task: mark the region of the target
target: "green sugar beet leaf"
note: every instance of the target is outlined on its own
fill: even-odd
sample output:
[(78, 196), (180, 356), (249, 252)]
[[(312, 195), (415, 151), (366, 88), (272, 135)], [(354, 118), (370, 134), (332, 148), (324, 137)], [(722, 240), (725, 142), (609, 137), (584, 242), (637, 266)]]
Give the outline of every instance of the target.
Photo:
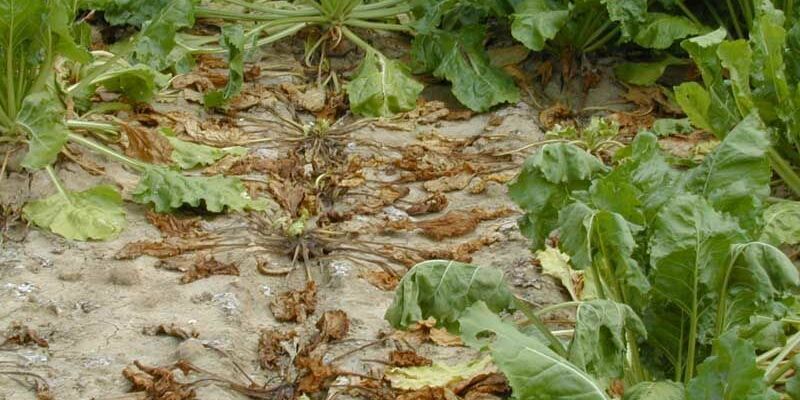
[(112, 187), (107, 185), (101, 185), (82, 192), (68, 192), (64, 194), (58, 193), (47, 198), (30, 202), (23, 209), (23, 214), (27, 220), (42, 228), (47, 229), (68, 239), (84, 241), (89, 239), (102, 240), (112, 238), (121, 232), (126, 225), (125, 213), (123, 208), (121, 195)]
[(564, 26), (567, 22), (570, 14), (570, 6), (566, 4), (561, 4), (547, 0), (524, 0), (516, 4), (514, 13), (511, 17), (512, 19), (511, 32), (513, 37), (518, 40), (531, 50), (538, 51), (543, 50), (547, 41), (553, 39)]
[(687, 400), (745, 399), (752, 400), (775, 400), (780, 399), (780, 395), (767, 387), (764, 378), (764, 373), (756, 364), (755, 348), (747, 341), (739, 338), (733, 333), (729, 333), (715, 340), (716, 353), (709, 357), (698, 366), (698, 375), (687, 384)]
[(204, 96), (204, 105), (209, 108), (221, 107), (227, 103), (241, 92), (244, 81), (244, 68), (245, 46), (246, 38), (243, 26), (237, 24), (233, 25), (226, 25), (222, 27), (220, 43), (227, 49), (227, 56), (229, 67), (229, 72), (228, 81), (224, 89), (210, 92)]
[(417, 103), (417, 99), (424, 87), (411, 76), (409, 68), (399, 61), (387, 58), (381, 54), (369, 51), (364, 59), (358, 72), (347, 86), (347, 91), (352, 110), (357, 114), (369, 117), (385, 117), (414, 109)]
[(161, 71), (170, 65), (170, 54), (176, 45), (175, 36), (179, 29), (194, 26), (194, 0), (171, 0), (151, 19), (144, 23), (141, 30), (138, 34), (134, 49), (134, 57), (137, 61), (148, 65), (156, 70)]
[(683, 60), (670, 56), (662, 60), (651, 62), (619, 63), (614, 68), (614, 72), (616, 77), (624, 82), (636, 85), (645, 86), (650, 86), (655, 84), (661, 77), (669, 66), (684, 64)]
[(623, 400), (685, 400), (685, 390), (682, 384), (670, 381), (660, 381), (658, 382), (641, 382), (625, 390)]
[(179, 172), (158, 166), (148, 166), (143, 169), (143, 174), (137, 186), (132, 193), (134, 201), (143, 204), (153, 204), (156, 212), (170, 212), (183, 206), (202, 207), (211, 212), (219, 213), (225, 211), (262, 210), (266, 208), (266, 204), (260, 200), (254, 200), (250, 198), (244, 186), (239, 179), (230, 177), (218, 176), (207, 177), (203, 176), (184, 176)]
[(764, 211), (763, 218), (763, 226), (759, 240), (777, 246), (784, 244), (789, 245), (794, 245), (800, 242), (800, 202), (790, 201), (781, 201), (770, 206)]
[(643, 47), (662, 50), (670, 47), (676, 41), (692, 36), (700, 34), (706, 29), (685, 17), (660, 13), (648, 13), (643, 23), (637, 27), (633, 42)]
[(173, 149), (170, 158), (183, 170), (195, 168), (199, 166), (208, 166), (229, 155), (234, 156), (241, 156), (247, 153), (247, 148), (238, 146), (224, 148), (220, 148), (184, 141), (172, 136), (164, 134), (170, 143)]
[(66, 143), (69, 133), (67, 128), (64, 124), (64, 109), (60, 102), (52, 95), (46, 92), (38, 92), (27, 96), (17, 117), (17, 126), (27, 136), (29, 143), (29, 150), (21, 164), (29, 169), (34, 170), (42, 168), (53, 163), (61, 150)]
[(505, 284), (502, 272), (496, 269), (471, 265), (454, 261), (433, 260), (418, 264), (404, 276), (395, 293), (395, 297), (384, 318), (395, 328), (404, 328), (433, 316), (439, 324), (454, 332), (458, 331), (458, 321), (465, 309), (477, 301), (484, 301), (492, 311), (497, 312), (515, 309), (514, 297)]
[(607, 382), (615, 378), (622, 378), (624, 373), (625, 357), (627, 347), (626, 330), (634, 332), (642, 338), (646, 338), (646, 332), (642, 321), (631, 308), (627, 305), (607, 300), (593, 300), (579, 304), (574, 335), (569, 347), (569, 361), (591, 374), (600, 381)]
[(471, 347), (484, 350), (488, 349), (495, 363), (508, 379), (515, 398), (524, 399), (600, 400), (608, 399), (602, 386), (590, 375), (554, 352), (536, 338), (523, 334), (514, 326), (504, 322), (484, 302), (477, 302), (466, 310), (458, 321), (462, 330), (461, 336), (463, 341)]
[(122, 93), (126, 97), (136, 102), (143, 103), (149, 103), (154, 99), (158, 92), (167, 86), (169, 81), (169, 76), (161, 73), (143, 64), (116, 69), (110, 71), (97, 77), (92, 81), (94, 85), (102, 86), (111, 91)]
[(484, 48), (483, 42), (486, 35), (486, 27), (479, 25), (469, 25), (455, 32), (436, 30), (428, 34), (418, 35), (413, 44), (412, 50), (413, 68), (415, 72), (423, 73), (430, 72), (436, 77), (448, 80), (452, 83), (452, 92), (460, 102), (474, 111), (483, 112), (498, 104), (518, 101), (520, 97), (519, 90), (511, 77), (498, 67), (492, 66)]

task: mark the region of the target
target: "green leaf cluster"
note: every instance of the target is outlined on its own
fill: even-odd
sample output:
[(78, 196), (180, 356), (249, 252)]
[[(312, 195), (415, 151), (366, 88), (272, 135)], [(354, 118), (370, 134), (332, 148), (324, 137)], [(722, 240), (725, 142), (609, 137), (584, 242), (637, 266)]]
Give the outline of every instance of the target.
[[(775, 215), (794, 215), (793, 203), (766, 206), (771, 175), (768, 154), (770, 144), (767, 128), (754, 113), (734, 126), (718, 147), (693, 169), (676, 169), (660, 149), (655, 134), (641, 132), (612, 168), (574, 144), (550, 143), (528, 160), (518, 178), (510, 184), (510, 196), (525, 212), (519, 227), (539, 250), (551, 236), (577, 269), (586, 271), (595, 299), (578, 301), (574, 333), (566, 346), (552, 341), (535, 314), (518, 300), (511, 302), (499, 271), (437, 260), (418, 265), (402, 280), (386, 318), (394, 327), (405, 327), (415, 320), (434, 316), (445, 328), (460, 334), (467, 345), (490, 352), (499, 368), (507, 375), (517, 398), (571, 398), (608, 399), (605, 389), (617, 378), (627, 383), (625, 399), (664, 399), (777, 398), (756, 360), (756, 351), (783, 346), (791, 328), (781, 320), (793, 312), (789, 301), (800, 285), (798, 270), (777, 245), (794, 240), (791, 232), (781, 235)], [(502, 319), (499, 315), (521, 309), (537, 329), (522, 329)]]

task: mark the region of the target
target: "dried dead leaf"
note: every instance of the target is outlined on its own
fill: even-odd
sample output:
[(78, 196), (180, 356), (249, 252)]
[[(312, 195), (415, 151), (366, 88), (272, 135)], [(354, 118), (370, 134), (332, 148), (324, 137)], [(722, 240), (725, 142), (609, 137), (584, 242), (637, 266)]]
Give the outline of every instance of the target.
[(397, 331), (392, 334), (393, 338), (419, 343), (432, 342), (438, 345), (451, 347), (463, 345), (463, 341), (458, 336), (451, 334), (446, 330), (441, 328), (436, 328), (436, 320), (432, 317), (425, 320), (412, 324), (406, 331)]
[(196, 238), (167, 237), (160, 241), (139, 241), (128, 243), (114, 255), (116, 259), (131, 259), (146, 255), (159, 258), (168, 258), (190, 252), (214, 248), (216, 245), (215, 241), (207, 237)]
[(163, 236), (172, 236), (186, 238), (198, 238), (206, 235), (201, 226), (202, 221), (200, 217), (183, 218), (179, 218), (172, 214), (162, 214), (156, 213), (149, 209), (145, 216), (147, 220), (161, 232)]
[(207, 77), (195, 72), (175, 76), (171, 81), (172, 87), (176, 89), (181, 89), (192, 88), (199, 92), (204, 93), (215, 88), (214, 83)]
[(291, 290), (274, 297), (270, 304), (270, 309), (277, 321), (281, 321), (304, 322), (308, 316), (315, 311), (317, 301), (316, 297), (317, 289), (316, 285), (313, 281), (309, 281), (305, 289), (299, 290)]
[(564, 124), (564, 122), (572, 117), (572, 110), (562, 103), (558, 101), (557, 103), (541, 111), (539, 115), (539, 122), (546, 130), (550, 130), (559, 124)]
[(404, 351), (398, 350), (394, 350), (389, 355), (389, 364), (393, 366), (397, 367), (428, 366), (432, 365), (432, 360), (422, 356), (411, 350)]
[[(193, 400), (197, 399), (195, 391), (189, 384), (183, 383), (176, 381), (173, 371), (180, 368), (177, 366), (171, 366), (167, 368), (143, 366), (139, 361), (134, 361), (135, 368), (132, 366), (128, 366), (122, 371), (122, 375), (132, 384), (131, 392), (144, 392), (147, 400)], [(185, 376), (188, 371), (184, 371)]]
[(486, 210), (478, 208), (474, 208), (470, 210), (461, 210), (451, 211), (441, 217), (424, 221), (416, 222), (415, 227), (422, 230), (423, 235), (438, 241), (446, 238), (462, 236), (474, 231), (481, 222), (491, 220), (508, 216), (513, 214), (513, 210), (509, 208), (503, 208), (495, 210)]
[(442, 211), (447, 208), (449, 202), (446, 196), (442, 193), (435, 193), (422, 201), (411, 205), (404, 210), (408, 215), (413, 216), (430, 213), (434, 213)]
[(494, 372), (495, 373), (481, 374), (476, 376), (469, 380), (466, 380), (453, 387), (453, 392), (465, 399), (478, 400), (489, 400), (505, 398), (511, 393), (511, 389), (505, 376), (500, 373)]
[(461, 173), (454, 176), (445, 176), (432, 180), (427, 181), (423, 183), (423, 187), (429, 192), (448, 192), (461, 190), (467, 187), (475, 175), (467, 173)]
[(150, 163), (162, 164), (167, 165), (172, 163), (171, 155), (173, 150), (172, 146), (164, 136), (156, 132), (141, 128), (134, 127), (128, 124), (121, 124), (122, 131), (127, 136), (127, 144), (124, 149), (126, 155)]
[(349, 320), (347, 314), (341, 310), (325, 311), (315, 325), (319, 332), (321, 342), (329, 342), (335, 340), (341, 340), (345, 338), (349, 331)]
[(278, 369), (282, 360), (286, 360), (290, 355), (286, 348), (282, 343), (293, 339), (297, 337), (297, 332), (293, 330), (289, 331), (280, 331), (272, 329), (265, 329), (261, 331), (258, 346), (258, 352), (259, 364), (263, 369), (272, 370)]
[(22, 346), (33, 344), (43, 348), (48, 348), (49, 344), (47, 340), (43, 338), (33, 329), (17, 321), (13, 321), (4, 333), (4, 340), (0, 345), (1, 348), (11, 345)]
[(286, 83), (280, 85), (280, 87), (287, 95), (290, 101), (296, 106), (311, 112), (320, 112), (326, 107), (326, 92), (323, 86), (312, 86), (303, 90), (299, 87), (295, 85)]
[(385, 291), (391, 291), (395, 289), (399, 282), (399, 278), (395, 275), (383, 270), (370, 270), (361, 273), (360, 276), (361, 277), (374, 286)]
[(164, 324), (148, 326), (144, 327), (142, 333), (151, 336), (159, 336), (161, 335), (170, 336), (184, 340), (192, 338), (199, 338), (199, 332), (194, 327), (186, 328), (181, 327), (174, 323)]
[(341, 373), (334, 367), (324, 363), (320, 357), (312, 357), (298, 356), (295, 360), (295, 367), (305, 370), (297, 381), (297, 391), (300, 393), (317, 393), (322, 391), (331, 385), (336, 377)]
[(459, 400), (458, 396), (457, 396), (447, 389), (439, 387), (426, 387), (421, 389), (400, 394), (397, 398), (397, 400)]
[(239, 275), (239, 267), (232, 263), (224, 263), (217, 261), (211, 254), (198, 254), (196, 258), (192, 269), (186, 272), (181, 278), (181, 283), (185, 284), (216, 275)]

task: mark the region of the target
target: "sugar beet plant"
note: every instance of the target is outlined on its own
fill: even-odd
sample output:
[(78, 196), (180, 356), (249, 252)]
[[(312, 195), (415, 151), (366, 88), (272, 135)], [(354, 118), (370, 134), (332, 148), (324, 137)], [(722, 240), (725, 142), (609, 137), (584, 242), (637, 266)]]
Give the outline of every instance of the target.
[[(620, 394), (618, 381), (624, 385), (624, 399), (779, 399), (778, 386), (794, 399), (799, 397), (797, 377), (786, 381), (787, 373), (796, 367), (790, 356), (800, 341), (795, 294), (800, 284), (797, 268), (778, 247), (785, 241), (797, 242), (783, 223), (797, 213), (796, 202), (769, 203), (771, 173), (768, 155), (770, 144), (766, 127), (754, 112), (728, 132), (721, 144), (699, 165), (687, 170), (672, 168), (653, 134), (641, 132), (629, 147), (620, 151), (618, 163), (610, 167), (580, 148), (566, 143), (548, 144), (527, 161), (520, 175), (510, 186), (510, 196), (526, 213), (519, 224), (524, 235), (530, 238), (534, 249), (545, 249), (550, 237), (571, 259), (572, 267), (585, 272), (585, 298), (536, 311), (510, 293), (499, 270), (446, 261), (429, 261), (416, 266), (403, 278), (385, 318), (399, 329), (431, 316), (476, 349), (488, 351), (508, 378), (517, 399), (608, 399)], [(540, 320), (545, 314), (563, 308), (576, 308), (575, 326), (569, 341), (557, 339)], [(533, 324), (513, 324), (502, 317), (520, 309)]]
[[(103, 58), (91, 53), (76, 43), (72, 34), (79, 28), (73, 24), (77, 4), (64, 0), (0, 0), (0, 51), (4, 59), (0, 66), (0, 140), (9, 144), (26, 143), (28, 150), (21, 164), (30, 171), (46, 169), (58, 193), (48, 198), (31, 202), (22, 211), (29, 221), (68, 238), (80, 240), (109, 238), (120, 232), (125, 224), (125, 214), (121, 206), (122, 198), (114, 187), (103, 185), (80, 192), (66, 191), (51, 166), (67, 142), (73, 142), (125, 164), (141, 174), (140, 182), (132, 194), (134, 201), (144, 204), (153, 204), (158, 212), (167, 212), (183, 206), (201, 207), (213, 212), (263, 207), (262, 203), (249, 199), (241, 182), (233, 178), (184, 176), (179, 168), (210, 162), (219, 157), (222, 150), (191, 144), (172, 138), (174, 166), (154, 165), (127, 157), (102, 144), (90, 136), (92, 132), (114, 132), (117, 128), (113, 125), (78, 119), (68, 119), (63, 102), (66, 98), (90, 100), (93, 92), (101, 86), (134, 100), (148, 100), (163, 79), (162, 75), (145, 64), (128, 64), (125, 53)], [(176, 8), (166, 7), (145, 23), (140, 33), (131, 41), (132, 49), (128, 54), (146, 59), (145, 54), (169, 54), (169, 40), (162, 35), (171, 31), (174, 35)], [(67, 64), (81, 72), (74, 84), (57, 80), (53, 72), (57, 63), (63, 68)], [(198, 163), (183, 163), (190, 156)]]

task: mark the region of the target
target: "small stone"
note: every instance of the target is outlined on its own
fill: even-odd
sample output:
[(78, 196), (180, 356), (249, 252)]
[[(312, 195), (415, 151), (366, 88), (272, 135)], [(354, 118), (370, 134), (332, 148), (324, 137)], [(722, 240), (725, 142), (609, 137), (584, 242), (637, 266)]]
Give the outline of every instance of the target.
[(137, 269), (130, 266), (118, 266), (111, 269), (109, 279), (112, 284), (123, 286), (132, 286), (141, 283), (141, 278)]
[(71, 271), (61, 271), (58, 276), (58, 280), (59, 279), (66, 282), (76, 282), (81, 280), (83, 275), (81, 271), (77, 270), (73, 270)]

